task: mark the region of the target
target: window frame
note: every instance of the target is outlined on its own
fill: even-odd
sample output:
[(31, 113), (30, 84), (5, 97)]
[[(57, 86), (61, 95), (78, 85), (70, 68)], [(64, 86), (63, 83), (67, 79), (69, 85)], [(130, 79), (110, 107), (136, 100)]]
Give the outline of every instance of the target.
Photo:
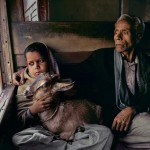
[(1, 0), (0, 5), (1, 5), (0, 10), (0, 21), (1, 29), (0, 33), (1, 39), (0, 37), (1, 43), (1, 57), (0, 61), (1, 66), (0, 75), (1, 87), (2, 89), (6, 87), (8, 87), (6, 86), (12, 84), (13, 76), (14, 69), (13, 68), (12, 51), (11, 46), (10, 37), (8, 21), (7, 12), (7, 7), (6, 0)]
[[(25, 8), (28, 3), (28, 1), (31, 1), (29, 0), (23, 0), (22, 6), (24, 11), (23, 12), (24, 21), (26, 22), (27, 21), (33, 22), (38, 21), (38, 22), (42, 21), (46, 21), (50, 20), (49, 9), (50, 9), (49, 4), (49, 0), (34, 0), (29, 7), (25, 10)], [(28, 16), (28, 19), (26, 19), (26, 12), (31, 9), (32, 10), (32, 7), (34, 7), (34, 3), (37, 7), (36, 9), (33, 9), (36, 10), (37, 14), (36, 14), (37, 16), (37, 20), (32, 20), (32, 15), (33, 11), (32, 12), (31, 10)]]
[(1, 66), (0, 67), (0, 95), (2, 93), (3, 85), (2, 79), (2, 75)]
[(8, 0), (1, 0), (0, 3), (1, 7), (0, 8), (0, 45), (1, 43), (0, 50), (1, 55), (0, 60), (0, 125), (1, 125), (9, 105), (12, 99), (14, 92), (15, 88), (16, 87), (12, 85), (13, 77), (13, 71), (14, 73), (13, 66), (12, 53), (10, 37), (9, 27), (7, 13), (7, 5), (6, 1)]

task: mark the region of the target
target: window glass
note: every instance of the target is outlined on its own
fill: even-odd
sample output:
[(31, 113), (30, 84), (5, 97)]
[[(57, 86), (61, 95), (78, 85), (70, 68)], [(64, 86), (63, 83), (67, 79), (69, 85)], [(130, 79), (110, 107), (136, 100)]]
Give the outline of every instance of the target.
[(25, 21), (39, 21), (38, 8), (38, 0), (23, 0), (24, 6), (24, 15)]

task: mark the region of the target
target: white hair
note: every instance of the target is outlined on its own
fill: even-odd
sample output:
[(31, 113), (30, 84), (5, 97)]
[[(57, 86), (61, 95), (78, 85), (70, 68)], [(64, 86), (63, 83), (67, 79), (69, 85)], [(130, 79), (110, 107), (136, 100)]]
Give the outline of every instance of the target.
[(137, 35), (139, 34), (141, 37), (141, 39), (143, 35), (145, 30), (145, 25), (143, 21), (140, 17), (132, 16), (131, 16), (127, 14), (122, 14), (118, 19), (116, 22), (116, 23), (120, 21), (125, 20), (131, 25), (133, 30), (134, 30)]

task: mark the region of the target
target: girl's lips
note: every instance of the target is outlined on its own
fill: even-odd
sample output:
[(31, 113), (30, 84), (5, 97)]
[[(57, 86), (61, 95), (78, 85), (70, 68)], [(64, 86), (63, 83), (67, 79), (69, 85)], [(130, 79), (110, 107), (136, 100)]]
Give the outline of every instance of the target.
[(41, 73), (39, 72), (34, 73), (37, 75), (38, 75)]

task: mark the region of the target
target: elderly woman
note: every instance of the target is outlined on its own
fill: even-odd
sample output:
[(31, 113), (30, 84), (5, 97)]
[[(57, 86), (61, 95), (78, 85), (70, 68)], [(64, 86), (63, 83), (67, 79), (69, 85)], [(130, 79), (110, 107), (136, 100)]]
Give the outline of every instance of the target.
[(144, 54), (142, 50), (137, 47), (142, 37), (144, 32), (145, 26), (143, 22), (140, 18), (127, 15), (122, 15), (117, 21), (115, 25), (114, 36), (115, 45), (114, 60), (115, 87), (116, 99), (116, 106), (121, 110), (116, 116), (113, 121), (112, 128), (119, 131), (128, 131), (126, 136), (119, 140), (121, 141), (127, 143), (127, 147), (144, 149), (150, 149), (150, 114), (148, 113), (150, 105), (150, 58)]
[[(99, 104), (103, 107), (103, 121), (105, 125), (109, 126), (112, 130), (115, 136), (122, 144), (118, 149), (123, 149), (123, 144), (128, 149), (150, 149), (150, 116), (149, 112), (150, 102), (150, 57), (145, 54), (143, 50), (139, 47), (139, 43), (142, 39), (145, 28), (143, 21), (139, 18), (125, 14), (122, 14), (115, 24), (114, 35), (115, 48), (107, 48), (101, 49), (94, 51), (92, 55), (86, 60), (81, 64), (82, 69), (82, 74), (89, 83), (83, 88), (82, 86), (83, 92), (87, 89), (86, 95)], [(85, 81), (81, 81), (82, 85), (84, 85)]]

